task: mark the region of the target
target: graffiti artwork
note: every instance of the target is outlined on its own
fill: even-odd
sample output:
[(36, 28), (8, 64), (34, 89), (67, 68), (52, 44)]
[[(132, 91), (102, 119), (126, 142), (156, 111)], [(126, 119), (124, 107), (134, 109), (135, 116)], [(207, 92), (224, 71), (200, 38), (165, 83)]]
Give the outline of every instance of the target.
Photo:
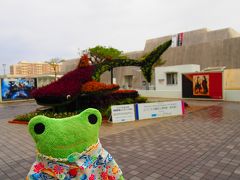
[(2, 100), (5, 101), (23, 99), (27, 99), (31, 98), (30, 95), (31, 90), (35, 89), (36, 87), (36, 79), (34, 78), (3, 78), (5, 79), (1, 79), (1, 86)]

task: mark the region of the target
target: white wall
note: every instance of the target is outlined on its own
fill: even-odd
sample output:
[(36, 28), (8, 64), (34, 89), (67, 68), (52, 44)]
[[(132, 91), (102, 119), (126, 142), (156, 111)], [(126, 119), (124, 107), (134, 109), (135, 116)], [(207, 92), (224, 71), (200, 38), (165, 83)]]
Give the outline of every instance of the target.
[(166, 98), (181, 98), (182, 96), (181, 91), (175, 90), (169, 91), (161, 90), (163, 91), (153, 90), (137, 90), (140, 95), (146, 97), (151, 97)]
[(224, 100), (227, 101), (240, 101), (240, 90), (224, 90)]
[[(188, 64), (190, 65), (178, 65), (174, 66), (156, 67), (155, 70), (155, 81), (156, 91), (170, 91), (168, 92), (175, 91), (182, 91), (182, 73), (199, 72), (200, 70), (200, 65), (192, 64)], [(166, 73), (172, 73), (175, 72), (177, 73), (177, 84), (175, 85), (167, 85), (167, 82)]]

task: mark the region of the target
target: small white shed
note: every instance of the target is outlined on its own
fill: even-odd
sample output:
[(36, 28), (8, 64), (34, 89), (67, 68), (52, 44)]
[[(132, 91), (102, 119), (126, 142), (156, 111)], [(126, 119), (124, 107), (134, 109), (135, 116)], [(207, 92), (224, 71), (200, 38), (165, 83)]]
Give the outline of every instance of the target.
[(158, 97), (175, 98), (181, 98), (182, 84), (182, 73), (199, 72), (200, 70), (200, 65), (194, 64), (187, 64), (185, 65), (166, 66), (160, 67), (156, 67), (155, 70), (155, 81), (156, 93), (160, 96)]

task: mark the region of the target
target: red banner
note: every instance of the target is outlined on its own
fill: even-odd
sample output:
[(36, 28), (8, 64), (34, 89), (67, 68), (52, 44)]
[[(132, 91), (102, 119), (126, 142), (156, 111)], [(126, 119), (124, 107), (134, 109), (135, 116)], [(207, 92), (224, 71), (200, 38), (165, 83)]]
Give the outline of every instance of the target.
[(179, 33), (178, 36), (177, 42), (177, 46), (182, 46), (183, 42), (183, 37), (184, 33)]

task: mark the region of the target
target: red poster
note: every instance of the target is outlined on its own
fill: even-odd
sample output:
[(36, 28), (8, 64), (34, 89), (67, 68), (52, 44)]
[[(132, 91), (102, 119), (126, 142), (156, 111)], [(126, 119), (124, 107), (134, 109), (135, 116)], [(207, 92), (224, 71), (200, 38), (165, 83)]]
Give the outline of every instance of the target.
[(177, 46), (182, 46), (183, 42), (183, 37), (184, 33), (179, 33), (178, 36), (177, 42)]
[(182, 97), (185, 98), (198, 98), (217, 99), (223, 99), (223, 91), (222, 76), (222, 72), (201, 72), (197, 73), (191, 73), (183, 74), (182, 77)]

